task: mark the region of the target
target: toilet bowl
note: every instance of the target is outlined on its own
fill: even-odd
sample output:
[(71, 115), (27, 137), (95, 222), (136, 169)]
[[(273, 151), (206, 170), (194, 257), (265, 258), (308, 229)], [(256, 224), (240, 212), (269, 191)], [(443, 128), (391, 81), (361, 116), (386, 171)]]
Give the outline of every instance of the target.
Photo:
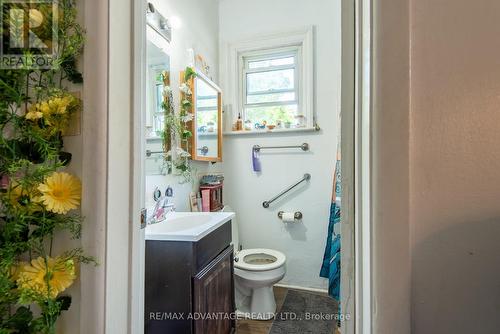
[[(260, 320), (268, 320), (274, 317), (276, 310), (276, 303), (273, 290), (273, 285), (280, 281), (285, 275), (286, 271), (286, 256), (282, 253), (276, 250), (262, 248), (248, 249), (242, 249), (239, 236), (240, 232), (237, 215), (231, 220), (232, 234), (232, 244), (235, 250), (234, 261), (234, 277), (236, 312), (239, 317)], [(235, 212), (229, 206), (225, 206), (223, 211), (228, 212)]]
[(239, 316), (259, 320), (267, 320), (274, 317), (276, 310), (276, 304), (273, 289), (273, 285), (281, 280), (284, 276), (286, 272), (285, 264), (286, 258), (284, 254), (276, 250), (259, 248), (241, 250), (235, 254), (234, 263), (235, 292), (237, 312)]

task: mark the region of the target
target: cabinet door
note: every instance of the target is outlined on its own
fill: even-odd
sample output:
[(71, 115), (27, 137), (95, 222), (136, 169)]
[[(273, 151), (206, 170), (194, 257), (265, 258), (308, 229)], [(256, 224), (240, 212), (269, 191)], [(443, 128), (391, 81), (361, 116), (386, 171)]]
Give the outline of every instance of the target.
[(233, 249), (231, 245), (224, 251), (213, 261), (196, 275), (193, 280), (194, 295), (193, 298), (193, 308), (196, 317), (194, 321), (195, 334), (228, 334), (233, 332), (234, 324), (233, 315), (234, 309), (233, 255)]

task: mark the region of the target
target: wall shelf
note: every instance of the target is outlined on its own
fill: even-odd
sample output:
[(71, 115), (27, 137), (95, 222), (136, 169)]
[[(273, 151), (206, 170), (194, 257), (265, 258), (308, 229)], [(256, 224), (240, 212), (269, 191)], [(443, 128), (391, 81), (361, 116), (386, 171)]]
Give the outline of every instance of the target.
[(259, 130), (243, 131), (230, 131), (222, 133), (225, 136), (253, 136), (251, 135), (258, 136), (262, 135), (285, 134), (289, 133), (312, 132), (318, 132), (321, 130), (319, 126), (314, 126), (316, 127), (302, 128), (279, 129), (269, 130)]

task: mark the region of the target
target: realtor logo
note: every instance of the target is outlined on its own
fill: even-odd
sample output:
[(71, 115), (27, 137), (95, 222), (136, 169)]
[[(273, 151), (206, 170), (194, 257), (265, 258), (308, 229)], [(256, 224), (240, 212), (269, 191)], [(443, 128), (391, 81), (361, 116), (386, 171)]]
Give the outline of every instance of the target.
[(57, 0), (0, 0), (1, 29), (0, 40), (0, 69), (51, 69), (56, 58), (58, 37), (58, 5)]

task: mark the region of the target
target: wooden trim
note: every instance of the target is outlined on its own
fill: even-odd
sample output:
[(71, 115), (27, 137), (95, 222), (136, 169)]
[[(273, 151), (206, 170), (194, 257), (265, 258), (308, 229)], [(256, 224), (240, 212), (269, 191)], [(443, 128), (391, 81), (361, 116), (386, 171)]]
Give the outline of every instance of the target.
[[(212, 80), (199, 71), (196, 71), (197, 77), (201, 78), (218, 92), (218, 101), (217, 140), (218, 138), (217, 148), (218, 152), (216, 157), (209, 157), (199, 156), (197, 151), (196, 120), (196, 91), (195, 78), (190, 79), (187, 83), (192, 92), (192, 99), (193, 107), (192, 111), (194, 115), (193, 121), (188, 122), (188, 127), (193, 134), (189, 141), (190, 148), (189, 152), (191, 155), (192, 160), (196, 161), (215, 162), (222, 162), (223, 147), (222, 144), (223, 137), (222, 126), (223, 126), (222, 119), (223, 118), (222, 111), (222, 91)], [(184, 76), (185, 78), (185, 71), (180, 71), (180, 84), (185, 83)], [(181, 101), (185, 98), (185, 94), (181, 92)]]
[[(187, 122), (187, 127), (193, 135), (188, 141), (189, 147), (184, 149), (190, 153), (193, 159), (195, 152), (194, 147), (196, 146), (195, 131), (195, 122), (193, 117), (193, 121)], [(192, 99), (193, 109), (195, 108), (195, 99), (194, 97), (196, 93), (196, 87), (194, 83), (194, 79), (192, 77), (187, 84), (191, 88), (193, 98)], [(179, 79), (180, 84), (186, 83), (185, 80), (185, 71), (181, 71)], [(179, 103), (181, 104), (184, 99), (186, 98), (186, 94), (180, 92), (180, 99)], [(194, 110), (192, 111), (195, 117)], [(182, 142), (181, 145), (182, 148)]]

